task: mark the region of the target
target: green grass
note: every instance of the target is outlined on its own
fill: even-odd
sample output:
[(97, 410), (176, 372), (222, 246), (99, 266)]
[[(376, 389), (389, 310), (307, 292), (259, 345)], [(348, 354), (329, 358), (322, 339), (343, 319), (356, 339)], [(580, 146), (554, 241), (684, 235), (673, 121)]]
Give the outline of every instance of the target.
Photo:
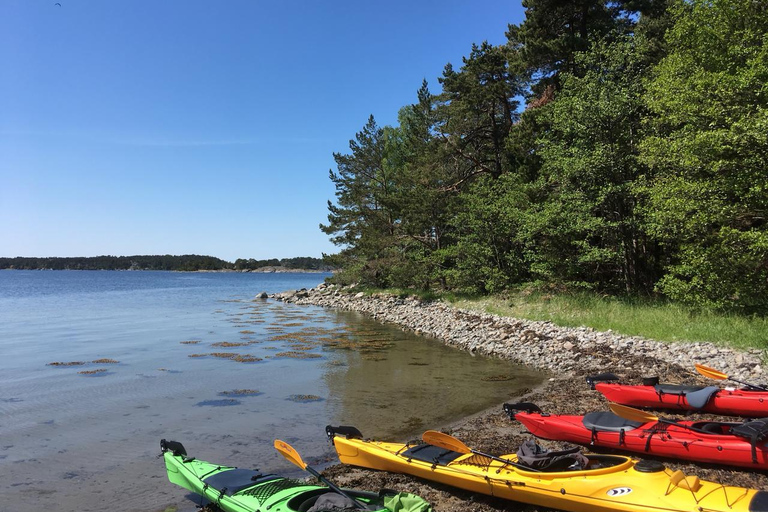
[(557, 325), (571, 327), (586, 326), (602, 331), (610, 330), (627, 335), (635, 335), (662, 341), (708, 341), (719, 345), (740, 348), (768, 349), (768, 319), (757, 317), (746, 317), (705, 312), (694, 312), (681, 306), (664, 302), (625, 300), (584, 293), (578, 294), (568, 293), (554, 295), (522, 292), (504, 297), (462, 298), (446, 297), (456, 307), (533, 320), (547, 320)]

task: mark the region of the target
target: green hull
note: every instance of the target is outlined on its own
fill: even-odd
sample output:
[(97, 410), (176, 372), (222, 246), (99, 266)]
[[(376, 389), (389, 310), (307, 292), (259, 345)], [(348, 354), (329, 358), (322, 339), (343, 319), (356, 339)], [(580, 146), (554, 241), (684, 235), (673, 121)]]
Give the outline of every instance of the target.
[[(170, 442), (163, 440), (161, 446), (168, 476), (170, 482), (201, 496), (214, 503), (226, 512), (304, 512), (322, 495), (333, 492), (328, 487), (310, 484), (304, 481), (289, 479), (273, 475), (262, 475), (256, 471), (218, 465), (188, 457), (180, 443)], [(427, 512), (432, 509), (427, 502), (417, 496), (400, 494), (396, 495), (388, 495), (350, 490), (344, 491), (368, 505), (367, 509), (380, 512)]]

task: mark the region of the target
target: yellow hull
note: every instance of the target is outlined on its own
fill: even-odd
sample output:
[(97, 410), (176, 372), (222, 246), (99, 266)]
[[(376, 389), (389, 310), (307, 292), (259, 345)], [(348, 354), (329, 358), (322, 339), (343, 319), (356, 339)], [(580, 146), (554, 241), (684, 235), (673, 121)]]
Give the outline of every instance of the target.
[[(733, 512), (768, 512), (768, 492), (718, 484), (664, 469), (653, 472), (642, 472), (634, 468), (638, 461), (625, 457), (587, 454), (595, 465), (604, 464), (609, 467), (571, 471), (543, 472), (527, 471), (480, 455), (464, 454), (445, 464), (430, 463), (403, 455), (408, 445), (347, 438), (336, 434), (332, 440), (342, 463), (374, 469), (407, 474), (471, 491), (528, 504), (576, 512), (624, 511), (628, 512), (669, 511), (704, 512), (712, 511)], [(500, 457), (516, 462), (516, 455), (504, 455)]]

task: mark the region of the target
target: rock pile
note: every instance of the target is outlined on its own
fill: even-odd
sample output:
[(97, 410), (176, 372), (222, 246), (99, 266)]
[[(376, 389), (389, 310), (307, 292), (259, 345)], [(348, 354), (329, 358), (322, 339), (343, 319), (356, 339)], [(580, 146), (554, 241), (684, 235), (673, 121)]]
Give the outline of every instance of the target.
[(693, 371), (695, 362), (705, 364), (741, 380), (754, 381), (762, 378), (764, 371), (761, 365), (762, 351), (758, 349), (741, 351), (704, 342), (682, 343), (665, 343), (639, 337), (619, 335), (610, 331), (600, 332), (585, 327), (571, 328), (557, 326), (549, 322), (531, 321), (459, 309), (440, 301), (423, 301), (415, 297), (403, 298), (385, 294), (367, 295), (324, 283), (316, 288), (275, 294), (273, 298), (287, 302), (361, 312), (379, 321), (396, 324), (403, 329), (434, 338), (467, 351), (512, 360), (539, 369), (559, 374), (581, 375), (606, 371), (635, 375), (655, 375), (663, 372), (664, 367), (677, 367)]

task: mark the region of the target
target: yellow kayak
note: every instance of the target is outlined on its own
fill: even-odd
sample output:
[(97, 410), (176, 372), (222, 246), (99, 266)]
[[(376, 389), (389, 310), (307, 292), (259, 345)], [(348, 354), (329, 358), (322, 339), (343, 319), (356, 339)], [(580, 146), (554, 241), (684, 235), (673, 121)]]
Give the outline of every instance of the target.
[[(576, 512), (623, 511), (631, 512), (664, 511), (709, 512), (768, 512), (768, 492), (710, 482), (666, 468), (658, 461), (638, 460), (618, 455), (578, 454), (579, 462), (564, 470), (562, 464), (540, 465), (538, 469), (525, 466), (515, 453), (498, 457), (473, 450), (451, 436), (433, 431), (425, 432), (424, 439), (434, 444), (393, 443), (365, 440), (355, 427), (329, 427), (325, 429), (342, 463), (368, 468), (412, 475), (474, 492), (534, 505)], [(561, 462), (569, 456), (559, 456)]]

